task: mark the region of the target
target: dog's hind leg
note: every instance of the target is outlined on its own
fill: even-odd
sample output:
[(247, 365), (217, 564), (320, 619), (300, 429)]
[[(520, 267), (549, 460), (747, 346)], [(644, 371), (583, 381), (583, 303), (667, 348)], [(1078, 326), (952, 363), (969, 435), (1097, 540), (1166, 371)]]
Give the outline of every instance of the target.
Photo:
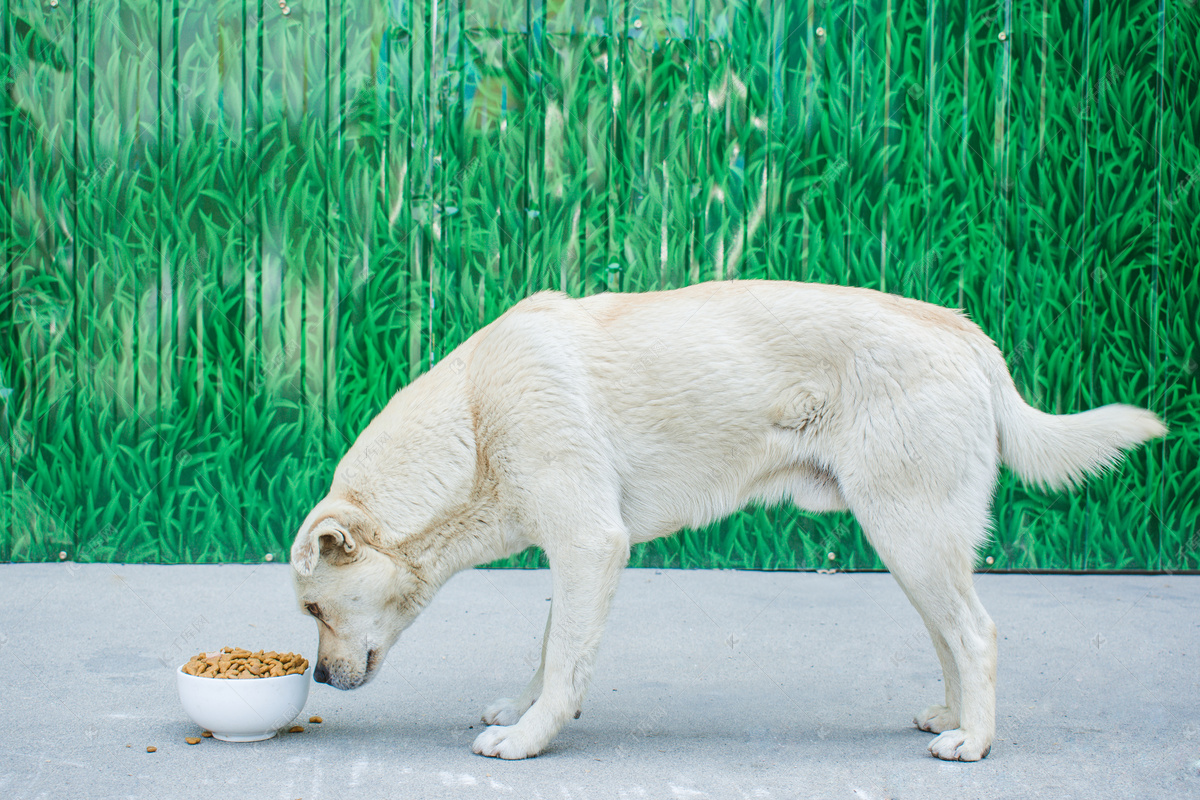
[(962, 531), (963, 524), (983, 526), (985, 515), (966, 523), (960, 510), (948, 507), (891, 519), (859, 516), (867, 536), (922, 618), (931, 635), (942, 665), (946, 691), (946, 706), (932, 706), (917, 715), (917, 726), (940, 734), (928, 745), (931, 754), (946, 760), (975, 761), (988, 755), (995, 732), (996, 628), (976, 595), (973, 582), (971, 537)]
[(553, 584), (551, 617), (546, 641), (542, 692), (518, 721), (510, 726), (491, 726), (478, 735), (473, 744), (474, 753), (513, 760), (536, 755), (545, 747), (565, 722), (578, 714), (587, 687), (603, 630), (620, 575), (629, 558), (629, 537), (623, 529), (599, 527), (595, 530), (575, 536), (566, 536), (544, 546), (550, 565)]
[(959, 716), (960, 690), (958, 670), (948, 643), (937, 629), (926, 624), (943, 670), (945, 693), (944, 704), (929, 705), (914, 717), (914, 724), (922, 730), (934, 733), (939, 733), (959, 727)]
[(547, 644), (549, 640), (553, 615), (553, 603), (551, 603), (551, 610), (548, 616), (541, 649), (540, 663), (533, 677), (522, 693), (517, 699), (501, 698), (492, 703), (483, 713), (482, 720), (489, 725), (499, 725), (503, 726), (514, 725), (539, 697), (542, 691), (546, 657)]
[(996, 628), (976, 596), (972, 574), (977, 547), (986, 539), (991, 498), (999, 464), (996, 423), (990, 406), (988, 377), (972, 360), (972, 350), (948, 339), (909, 364), (888, 351), (860, 356), (855, 366), (862, 394), (846, 407), (840, 431), (830, 442), (832, 472), (837, 476), (839, 489), (877, 552), (916, 609), (930, 633), (944, 671), (945, 706), (932, 706), (916, 714), (919, 727), (938, 733), (928, 747), (933, 756), (948, 760), (978, 761), (989, 753), (995, 730)]

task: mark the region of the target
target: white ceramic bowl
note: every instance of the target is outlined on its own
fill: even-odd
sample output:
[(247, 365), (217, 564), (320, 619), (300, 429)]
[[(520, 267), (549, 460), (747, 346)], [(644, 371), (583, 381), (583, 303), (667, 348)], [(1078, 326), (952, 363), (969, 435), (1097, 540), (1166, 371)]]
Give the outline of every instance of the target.
[(261, 741), (275, 736), (278, 730), (288, 725), (301, 711), (308, 697), (311, 681), (311, 666), (302, 674), (250, 679), (222, 679), (198, 677), (185, 673), (181, 666), (177, 672), (177, 687), (184, 710), (191, 719), (218, 739), (237, 742)]

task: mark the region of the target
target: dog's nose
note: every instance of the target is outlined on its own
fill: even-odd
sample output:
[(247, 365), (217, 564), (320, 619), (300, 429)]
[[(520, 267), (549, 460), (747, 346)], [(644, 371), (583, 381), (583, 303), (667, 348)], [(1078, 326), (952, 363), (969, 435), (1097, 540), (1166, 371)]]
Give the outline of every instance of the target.
[(321, 683), (327, 683), (329, 678), (329, 674), (326, 668), (323, 664), (318, 664), (314, 669), (313, 677), (314, 681)]

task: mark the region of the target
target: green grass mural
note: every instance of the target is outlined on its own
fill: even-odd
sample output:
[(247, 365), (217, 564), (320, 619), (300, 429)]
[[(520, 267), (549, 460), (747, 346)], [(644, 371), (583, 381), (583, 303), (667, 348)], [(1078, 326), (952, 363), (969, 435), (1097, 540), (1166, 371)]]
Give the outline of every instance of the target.
[[(0, 194), (0, 560), (201, 562), (279, 559), (349, 443), (393, 393), (519, 299), (547, 287), (575, 295), (672, 287), (709, 279), (781, 278), (863, 286), (965, 309), (1002, 347), (1022, 393), (1042, 409), (1065, 413), (1119, 400), (1152, 408), (1173, 431), (1079, 493), (1045, 495), (1003, 476), (996, 496), (994, 537), (981, 556), (995, 569), (1200, 568), (1200, 12), (1195, 2), (739, 0), (304, 2), (5, 0), (0, 5)], [(720, 524), (637, 547), (632, 564), (692, 567), (875, 568), (879, 563), (850, 517), (752, 508)], [(507, 564), (536, 565), (540, 554), (524, 553)]]

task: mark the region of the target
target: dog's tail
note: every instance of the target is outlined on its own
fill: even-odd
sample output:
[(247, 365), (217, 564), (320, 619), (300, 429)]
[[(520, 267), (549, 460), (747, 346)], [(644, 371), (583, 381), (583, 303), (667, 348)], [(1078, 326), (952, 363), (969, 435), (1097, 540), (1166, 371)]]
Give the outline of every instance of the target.
[(992, 394), (998, 428), (1001, 459), (1025, 481), (1048, 488), (1073, 487), (1089, 475), (1098, 474), (1119, 461), (1124, 451), (1167, 433), (1167, 428), (1155, 413), (1130, 405), (1112, 404), (1079, 413), (1059, 415), (1045, 413), (1028, 406), (1018, 392), (998, 350), (994, 354), (1000, 365), (992, 370)]

